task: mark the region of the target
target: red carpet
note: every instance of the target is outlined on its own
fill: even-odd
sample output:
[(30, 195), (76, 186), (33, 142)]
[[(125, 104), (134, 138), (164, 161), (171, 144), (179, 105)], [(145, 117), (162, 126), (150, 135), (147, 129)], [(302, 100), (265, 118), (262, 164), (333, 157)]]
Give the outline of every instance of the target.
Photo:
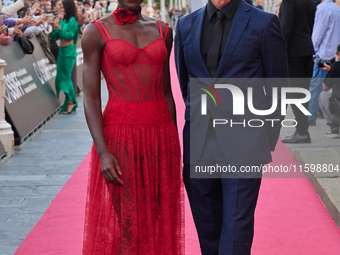
[[(289, 178), (263, 178), (256, 215), (255, 237), (252, 255), (340, 255), (340, 232), (308, 180), (304, 178), (293, 179)], [(81, 254), (85, 199), (89, 156), (87, 156), (53, 202), (40, 220), (18, 249), (15, 255), (44, 255), (53, 254), (74, 255)], [(200, 253), (197, 237), (188, 202), (186, 200), (186, 255), (199, 255)], [(171, 66), (173, 90), (177, 108), (179, 130), (181, 131), (183, 126), (184, 107), (175, 71), (173, 57)], [(297, 163), (288, 148), (280, 142), (273, 158), (275, 165)]]

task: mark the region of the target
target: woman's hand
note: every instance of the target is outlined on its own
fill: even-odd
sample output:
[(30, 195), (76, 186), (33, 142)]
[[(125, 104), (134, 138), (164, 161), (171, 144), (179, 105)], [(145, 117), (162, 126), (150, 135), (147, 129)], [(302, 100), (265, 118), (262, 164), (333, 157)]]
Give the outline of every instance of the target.
[(20, 37), (22, 37), (23, 32), (22, 34), (23, 25), (17, 25), (13, 27), (15, 28), (14, 29), (13, 34), (15, 34), (19, 36)]
[(58, 29), (61, 30), (60, 24), (59, 26), (60, 20), (58, 16), (57, 18), (55, 18), (53, 25), (53, 27)]
[(44, 22), (48, 21), (50, 17), (48, 16), (50, 15), (48, 15), (44, 13), (44, 14), (41, 15), (41, 17)]
[(59, 12), (57, 17), (59, 18), (59, 21), (63, 19), (64, 19), (64, 13), (63, 12)]
[(7, 36), (3, 35), (5, 34), (1, 34), (0, 37), (0, 45), (1, 45), (7, 42), (7, 40), (11, 37)]
[(100, 157), (101, 167), (101, 171), (106, 181), (113, 184), (117, 185), (122, 186), (124, 185), (120, 178), (118, 177), (122, 175), (121, 169), (119, 163), (115, 157), (110, 153), (105, 154), (105, 155)]
[(0, 25), (0, 33), (4, 32), (6, 28), (6, 25), (2, 25), (1, 27)]
[(21, 24), (29, 26), (33, 26), (35, 23), (35, 21), (29, 16), (25, 16), (23, 19), (19, 20), (19, 24)]
[(31, 18), (34, 14), (35, 15), (36, 12), (38, 8), (37, 4), (33, 5), (36, 7), (31, 8), (31, 10), (29, 15)]

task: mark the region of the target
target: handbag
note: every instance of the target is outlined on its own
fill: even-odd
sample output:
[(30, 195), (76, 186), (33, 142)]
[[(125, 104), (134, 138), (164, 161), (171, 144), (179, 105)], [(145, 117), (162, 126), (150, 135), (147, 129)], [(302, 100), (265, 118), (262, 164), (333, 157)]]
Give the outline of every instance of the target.
[(25, 54), (32, 54), (34, 50), (34, 46), (30, 40), (25, 37), (18, 37), (18, 42), (22, 49)]
[(329, 99), (329, 109), (330, 113), (336, 116), (339, 116), (340, 118), (340, 99), (336, 97), (331, 96)]

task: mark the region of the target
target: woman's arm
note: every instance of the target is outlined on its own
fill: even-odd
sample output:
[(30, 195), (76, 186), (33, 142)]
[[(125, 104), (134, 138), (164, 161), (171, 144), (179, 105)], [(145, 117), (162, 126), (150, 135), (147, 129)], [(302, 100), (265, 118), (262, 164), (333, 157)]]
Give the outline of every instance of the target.
[(100, 62), (102, 53), (105, 43), (97, 27), (93, 24), (90, 24), (85, 28), (81, 42), (84, 57), (83, 70), (83, 100), (86, 120), (100, 159), (102, 172), (104, 177), (108, 182), (119, 185), (124, 185), (117, 174), (121, 175), (121, 170), (118, 162), (114, 156), (109, 152), (104, 135), (102, 114), (101, 107), (101, 91), (100, 86), (101, 82), (100, 69)]
[[(163, 88), (165, 97), (167, 101), (171, 116), (177, 128), (176, 108), (172, 93), (171, 87), (170, 68), (169, 62), (170, 60), (170, 56), (172, 48), (173, 42), (172, 28), (169, 27), (168, 33), (165, 41), (168, 53), (167, 57), (164, 63), (163, 70)], [(163, 26), (163, 31), (165, 31), (165, 26)]]
[(14, 27), (17, 23), (17, 20), (11, 19), (5, 19), (3, 24), (8, 26), (10, 29), (10, 27)]
[(75, 17), (71, 17), (68, 23), (64, 23), (64, 24), (61, 30), (61, 38), (67, 40), (73, 40), (79, 28), (79, 26), (77, 20), (76, 21)]
[(50, 35), (52, 38), (57, 39), (61, 39), (61, 23), (58, 17), (56, 18), (55, 18), (53, 26), (54, 28)]
[[(23, 32), (22, 37), (28, 37), (33, 35), (37, 35), (38, 34), (46, 29), (46, 26), (31, 26), (29, 27)], [(46, 24), (47, 26), (47, 23)]]

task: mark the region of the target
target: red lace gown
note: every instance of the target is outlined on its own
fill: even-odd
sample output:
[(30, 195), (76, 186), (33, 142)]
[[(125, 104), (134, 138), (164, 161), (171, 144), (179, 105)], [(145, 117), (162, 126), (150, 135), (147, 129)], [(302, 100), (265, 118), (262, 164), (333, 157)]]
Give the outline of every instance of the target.
[(107, 144), (110, 151), (118, 160), (122, 169), (122, 179), (124, 186), (118, 186), (106, 182), (101, 172), (100, 162), (94, 145), (92, 149), (86, 209), (83, 254), (94, 255), (133, 255), (180, 255), (184, 253), (183, 226), (182, 185), (179, 141), (177, 130), (171, 118), (169, 108), (163, 92), (163, 64), (167, 56), (167, 50), (165, 42), (168, 24), (164, 38), (160, 22), (160, 37), (141, 49), (124, 40), (118, 39), (112, 39), (102, 23), (98, 20), (96, 24), (106, 42), (101, 59), (101, 69), (106, 80), (109, 93), (109, 100), (103, 113), (104, 131)]

